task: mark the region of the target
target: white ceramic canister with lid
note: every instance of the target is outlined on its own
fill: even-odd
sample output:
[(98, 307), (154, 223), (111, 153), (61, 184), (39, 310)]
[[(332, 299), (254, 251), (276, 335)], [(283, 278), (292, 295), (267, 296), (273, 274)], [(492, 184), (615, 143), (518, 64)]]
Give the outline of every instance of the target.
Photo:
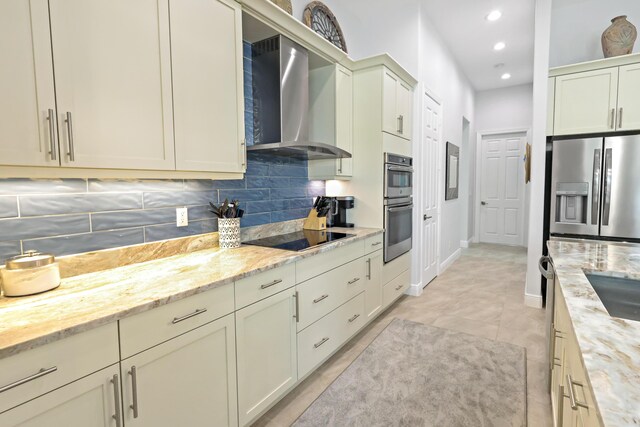
[(6, 260), (6, 268), (0, 271), (4, 296), (25, 296), (47, 291), (55, 288), (59, 286), (61, 281), (58, 263), (53, 255), (31, 251), (26, 253)]

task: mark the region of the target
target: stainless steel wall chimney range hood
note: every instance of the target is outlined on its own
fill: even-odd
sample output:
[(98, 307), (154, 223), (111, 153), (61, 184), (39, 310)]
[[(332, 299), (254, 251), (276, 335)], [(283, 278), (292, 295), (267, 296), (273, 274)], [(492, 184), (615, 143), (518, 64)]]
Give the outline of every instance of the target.
[(274, 154), (282, 156), (313, 160), (326, 159), (351, 158), (351, 154), (335, 146), (323, 143), (309, 141), (309, 126), (308, 122), (309, 106), (309, 57), (307, 49), (280, 35), (252, 43), (252, 69), (254, 112), (254, 145), (248, 147), (248, 151)]

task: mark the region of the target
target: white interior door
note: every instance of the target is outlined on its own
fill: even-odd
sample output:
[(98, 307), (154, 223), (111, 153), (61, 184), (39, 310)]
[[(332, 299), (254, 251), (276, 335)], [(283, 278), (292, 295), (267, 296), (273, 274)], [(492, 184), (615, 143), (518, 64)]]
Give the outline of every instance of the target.
[(439, 224), (438, 207), (438, 174), (441, 114), (442, 108), (434, 99), (425, 94), (424, 98), (423, 143), (423, 155), (422, 162), (424, 173), (423, 189), (422, 224), (423, 243), (422, 248), (422, 283), (426, 285), (435, 278), (438, 272), (438, 228)]
[(480, 181), (480, 241), (484, 242), (511, 245), (523, 245), (524, 213), (524, 174), (523, 159), (526, 134), (504, 134), (498, 135), (486, 136), (482, 139)]

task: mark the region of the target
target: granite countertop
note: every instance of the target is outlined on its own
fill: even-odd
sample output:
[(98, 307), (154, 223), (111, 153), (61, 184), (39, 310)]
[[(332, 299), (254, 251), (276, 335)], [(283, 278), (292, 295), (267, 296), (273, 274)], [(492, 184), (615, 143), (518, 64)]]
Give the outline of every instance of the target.
[(343, 231), (354, 236), (301, 252), (297, 252), (254, 246), (244, 245), (237, 249), (221, 250), (217, 247), (116, 268), (65, 278), (56, 290), (36, 295), (16, 298), (0, 297), (0, 359), (45, 344), (163, 305), (221, 286), (252, 275), (328, 251), (383, 232), (379, 229), (356, 228), (344, 229), (335, 228), (331, 231)]
[(557, 281), (565, 299), (580, 349), (588, 380), (593, 391), (595, 401), (605, 426), (640, 426), (640, 322), (611, 317), (608, 313), (595, 291), (584, 274), (584, 270), (621, 273), (634, 278), (640, 278), (640, 247), (627, 245), (599, 242), (550, 240), (547, 245), (556, 270)]

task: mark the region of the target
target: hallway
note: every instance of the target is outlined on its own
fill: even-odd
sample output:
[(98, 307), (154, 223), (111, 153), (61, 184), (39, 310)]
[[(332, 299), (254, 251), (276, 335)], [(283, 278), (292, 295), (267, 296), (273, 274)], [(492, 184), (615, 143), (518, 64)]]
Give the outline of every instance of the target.
[(527, 351), (528, 425), (539, 427), (551, 426), (551, 411), (548, 394), (544, 387), (544, 376), (547, 368), (543, 310), (525, 306), (523, 293), (526, 270), (526, 248), (483, 244), (477, 244), (463, 250), (462, 257), (426, 288), (420, 297), (404, 297), (379, 317), (259, 420), (254, 426), (289, 426), (366, 347), (394, 318), (401, 318), (526, 347)]

